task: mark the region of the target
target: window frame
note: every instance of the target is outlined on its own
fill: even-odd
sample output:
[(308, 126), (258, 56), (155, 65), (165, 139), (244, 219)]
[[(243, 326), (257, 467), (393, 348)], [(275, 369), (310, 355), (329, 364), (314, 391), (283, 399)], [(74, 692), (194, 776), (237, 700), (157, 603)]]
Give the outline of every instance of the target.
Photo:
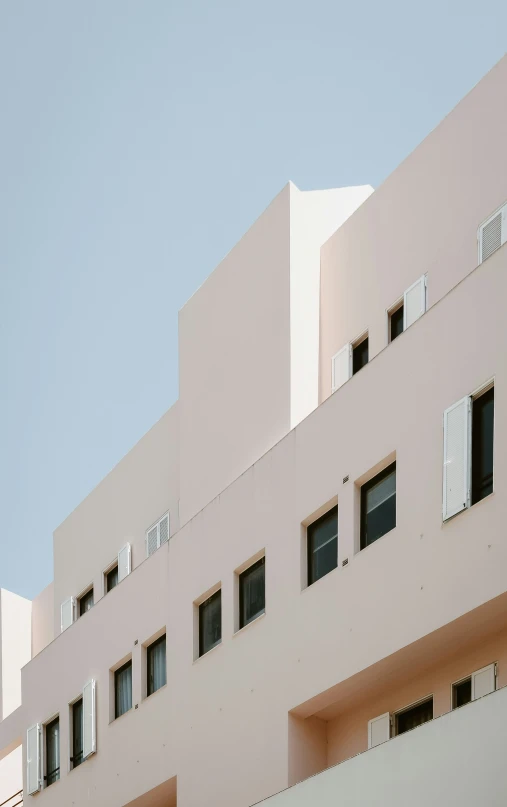
[[(253, 623), (258, 618), (265, 614), (266, 610), (266, 577), (265, 554), (264, 554), (237, 574), (238, 578), (238, 592), (239, 600), (238, 615), (239, 621), (238, 626), (238, 630), (241, 630), (248, 625)], [(264, 604), (262, 610), (257, 613), (249, 619), (245, 621), (243, 600), (242, 593), (242, 587), (248, 573), (251, 573), (262, 566), (264, 569)]]
[[(165, 631), (163, 634), (146, 646), (146, 697), (149, 697), (157, 692), (167, 684), (167, 635)], [(165, 663), (165, 683), (161, 685), (156, 689), (150, 690), (150, 662), (151, 654), (155, 648), (163, 642), (165, 643), (164, 661)]]
[[(353, 377), (355, 375), (368, 364), (370, 360), (369, 349), (369, 332), (370, 331), (366, 330), (355, 340), (351, 342), (351, 360), (350, 377)], [(367, 353), (368, 353), (366, 362), (363, 364), (356, 371), (354, 368), (355, 358), (354, 354), (355, 354), (356, 349), (360, 348), (364, 343), (364, 342), (368, 342), (367, 349)]]
[[(213, 593), (206, 597), (197, 605), (198, 617), (198, 658), (201, 658), (217, 647), (222, 643), (223, 633), (222, 629), (223, 625), (222, 594), (222, 588), (220, 585)], [(210, 605), (212, 601), (219, 598), (220, 598), (220, 638), (215, 643), (205, 650), (203, 648), (203, 620), (204, 608)]]
[[(77, 598), (76, 605), (77, 617), (78, 619), (85, 615), (89, 610), (94, 607), (95, 603), (94, 594), (94, 587), (91, 583)], [(81, 602), (87, 599), (91, 594), (92, 602), (91, 607), (87, 609), (83, 612), (81, 612)]]
[[(496, 413), (495, 398), (495, 386), (494, 379), (492, 379), (476, 391), (471, 394), (471, 413), (469, 458), (470, 466), (469, 476), (470, 494), (470, 499), (468, 509), (486, 499), (495, 492), (495, 417)], [(474, 500), (474, 409), (477, 401), (490, 392), (493, 392), (493, 440), (492, 453), (493, 457), (492, 468), (492, 491), (479, 499)]]
[[(419, 725), (422, 725), (435, 719), (434, 712), (434, 702), (435, 700), (433, 692), (392, 713), (392, 719), (391, 738), (400, 736), (414, 729), (410, 729), (400, 734), (398, 731), (398, 717), (414, 709), (431, 700), (432, 704), (432, 718)], [(419, 728), (420, 726), (414, 727)]]
[[(359, 546), (361, 551), (371, 546), (390, 532), (397, 526), (397, 461), (395, 458), (393, 461), (361, 485), (359, 490), (360, 498), (360, 537)], [(393, 527), (377, 539), (369, 543), (366, 543), (366, 495), (370, 489), (394, 472), (396, 475), (396, 481), (395, 494), (396, 498), (395, 523)]]
[[(404, 295), (402, 295), (390, 308), (386, 310), (387, 318), (387, 344), (391, 344), (393, 340), (391, 334), (392, 333), (391, 326), (391, 317), (398, 312), (404, 308)], [(403, 313), (402, 315), (402, 330), (399, 336), (404, 332), (403, 321)]]
[[(114, 563), (103, 572), (104, 580), (104, 596), (106, 595), (115, 588), (116, 588), (119, 582), (118, 577), (119, 572), (118, 563), (117, 559)], [(110, 588), (108, 588), (108, 581), (109, 575), (111, 575), (116, 570), (116, 583)]]
[[(306, 560), (307, 564), (306, 587), (309, 587), (325, 577), (332, 572), (338, 567), (338, 543), (339, 539), (338, 518), (338, 503), (337, 502), (306, 526)], [(317, 578), (311, 579), (311, 572), (313, 568), (312, 560), (314, 555), (312, 548), (311, 534), (321, 523), (329, 518), (336, 511), (336, 565), (326, 573)], [(330, 541), (335, 539), (334, 537)]]
[(460, 706), (455, 705), (455, 697), (456, 687), (461, 685), (468, 681), (470, 682), (470, 701), (466, 704), (462, 704), (462, 706), (467, 705), (472, 702), (472, 673), (451, 683), (451, 712), (458, 708), (463, 708)]
[[(122, 716), (132, 711), (133, 705), (133, 670), (132, 659), (131, 657), (113, 671), (113, 676), (114, 680), (113, 682), (114, 704), (114, 720), (118, 719)], [(131, 678), (130, 707), (119, 714), (117, 708), (117, 681), (120, 673), (124, 672), (127, 668), (131, 668)]]
[[(80, 766), (84, 761), (84, 711), (83, 696), (81, 692), (79, 696), (69, 704), (70, 714), (70, 738), (71, 742), (69, 744), (72, 754), (69, 754), (70, 770)], [(74, 708), (80, 704), (81, 706), (81, 718), (80, 741), (81, 750), (80, 752), (81, 758), (79, 762), (75, 763), (75, 737), (76, 739)]]
[[(61, 735), (60, 730), (60, 716), (58, 712), (43, 724), (43, 741), (41, 750), (43, 759), (42, 761), (43, 775), (43, 790), (60, 780), (61, 776), (61, 748), (60, 739)], [(58, 773), (58, 776), (50, 782), (48, 782), (48, 776), (47, 765), (49, 756), (48, 751), (48, 736), (47, 732), (53, 725), (58, 720), (58, 759), (59, 765), (52, 773)]]

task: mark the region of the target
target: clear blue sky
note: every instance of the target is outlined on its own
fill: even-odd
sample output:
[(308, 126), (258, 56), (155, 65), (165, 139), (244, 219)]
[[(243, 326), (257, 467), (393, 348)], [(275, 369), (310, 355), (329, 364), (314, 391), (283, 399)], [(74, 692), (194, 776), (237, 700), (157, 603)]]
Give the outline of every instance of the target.
[(52, 531), (178, 397), (177, 311), (289, 178), (303, 189), (370, 183), (376, 187), (503, 54), (506, 47), (507, 3), (492, 0), (483, 8), (476, 2), (343, 2), (339, 0), (257, 0), (253, 1), (187, 0), (1, 0), (0, 19), (0, 585), (33, 598), (53, 577)]

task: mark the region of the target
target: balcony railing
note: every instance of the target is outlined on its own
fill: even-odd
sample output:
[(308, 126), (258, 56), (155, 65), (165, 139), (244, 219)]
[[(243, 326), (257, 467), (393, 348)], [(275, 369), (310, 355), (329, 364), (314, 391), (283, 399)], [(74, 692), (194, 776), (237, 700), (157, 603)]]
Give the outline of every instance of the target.
[(24, 791), (20, 790), (14, 794), (4, 801), (0, 803), (0, 807), (20, 807), (20, 805), (23, 805), (23, 792)]

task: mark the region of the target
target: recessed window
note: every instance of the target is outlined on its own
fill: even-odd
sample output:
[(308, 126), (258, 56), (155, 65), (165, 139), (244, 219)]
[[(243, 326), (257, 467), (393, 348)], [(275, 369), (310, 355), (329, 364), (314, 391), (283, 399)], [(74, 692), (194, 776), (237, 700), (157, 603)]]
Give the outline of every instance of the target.
[(118, 566), (117, 564), (105, 574), (105, 587), (106, 593), (112, 590), (118, 583)]
[(491, 388), (472, 401), (472, 458), (471, 481), (471, 500), (474, 505), (493, 492), (493, 453), (494, 431), (494, 387)]
[(221, 591), (220, 589), (199, 606), (199, 656), (203, 655), (221, 643)]
[(336, 506), (310, 525), (307, 529), (308, 559), (308, 585), (314, 583), (337, 567), (338, 543), (338, 507)]
[(396, 526), (396, 463), (394, 463), (361, 487), (361, 549), (365, 548), (380, 538)]
[(147, 647), (147, 696), (151, 695), (166, 684), (166, 636), (165, 634)]
[(458, 708), (472, 701), (472, 679), (470, 677), (453, 685), (452, 692), (452, 709)]
[(72, 705), (72, 755), (71, 759), (72, 767), (74, 768), (80, 765), (83, 760), (83, 700), (81, 698)]
[(424, 701), (398, 713), (395, 716), (395, 734), (399, 735), (411, 730), (433, 719), (433, 699), (432, 697)]
[(368, 336), (363, 339), (352, 347), (352, 374), (355, 374), (367, 364), (369, 359)]
[(60, 748), (59, 725), (59, 717), (47, 724), (45, 729), (46, 749), (46, 774), (45, 778), (46, 786), (48, 786), (60, 779)]
[(93, 595), (93, 587), (87, 591), (78, 601), (79, 615), (82, 616), (93, 607), (94, 602)]
[(265, 557), (263, 557), (239, 575), (240, 628), (244, 627), (265, 612)]
[(132, 663), (130, 659), (127, 663), (114, 672), (115, 703), (115, 719), (127, 712), (132, 708)]
[(392, 311), (389, 315), (389, 340), (391, 343), (395, 339), (403, 332), (404, 314), (404, 307), (402, 303), (399, 307)]

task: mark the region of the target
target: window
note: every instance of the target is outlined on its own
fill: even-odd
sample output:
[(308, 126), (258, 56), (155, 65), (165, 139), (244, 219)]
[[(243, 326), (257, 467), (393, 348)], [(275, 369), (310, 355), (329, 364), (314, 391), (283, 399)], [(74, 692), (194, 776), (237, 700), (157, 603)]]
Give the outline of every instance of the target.
[(118, 581), (118, 565), (116, 564), (112, 569), (105, 574), (105, 589), (107, 593), (113, 589), (117, 585)]
[(338, 543), (338, 506), (335, 507), (313, 523), (308, 526), (307, 533), (308, 563), (308, 585), (314, 583), (337, 567)]
[(239, 607), (240, 615), (239, 625), (240, 629), (248, 624), (265, 612), (265, 557), (263, 557), (239, 575)]
[(71, 759), (72, 767), (74, 768), (80, 765), (83, 761), (83, 701), (81, 697), (72, 705), (72, 755)]
[(433, 699), (432, 697), (400, 712), (395, 715), (395, 734), (400, 735), (425, 723), (433, 719)]
[(159, 521), (147, 530), (146, 535), (146, 553), (147, 557), (154, 553), (161, 545), (168, 541), (170, 532), (169, 513), (166, 513)]
[(394, 463), (361, 487), (361, 550), (380, 538), (396, 526), (396, 463)]
[(471, 677), (464, 680), (453, 685), (452, 692), (452, 709), (458, 708), (472, 701), (471, 689), (472, 687)]
[(389, 341), (391, 342), (395, 340), (403, 331), (404, 315), (404, 307), (402, 303), (399, 307), (389, 313)]
[(91, 609), (94, 603), (93, 598), (93, 587), (82, 596), (78, 601), (79, 611), (79, 615), (82, 616)]
[(165, 634), (147, 647), (147, 696), (151, 695), (166, 684), (166, 636)]
[(132, 662), (131, 660), (115, 671), (114, 676), (115, 702), (115, 719), (127, 712), (132, 708)]
[(199, 656), (203, 655), (216, 646), (221, 643), (221, 591), (220, 589), (199, 606)]
[(368, 335), (363, 340), (353, 345), (352, 354), (352, 374), (354, 375), (368, 363)]
[(59, 719), (58, 717), (47, 725), (45, 730), (46, 738), (46, 787), (60, 779), (60, 749), (59, 726)]
[(472, 469), (471, 492), (471, 503), (475, 504), (493, 492), (493, 442), (494, 420), (494, 390), (492, 386), (489, 390), (474, 400), (472, 406)]
[(452, 708), (454, 709), (473, 701), (496, 690), (496, 664), (493, 663), (473, 673), (467, 678), (461, 680), (453, 684), (452, 689)]

